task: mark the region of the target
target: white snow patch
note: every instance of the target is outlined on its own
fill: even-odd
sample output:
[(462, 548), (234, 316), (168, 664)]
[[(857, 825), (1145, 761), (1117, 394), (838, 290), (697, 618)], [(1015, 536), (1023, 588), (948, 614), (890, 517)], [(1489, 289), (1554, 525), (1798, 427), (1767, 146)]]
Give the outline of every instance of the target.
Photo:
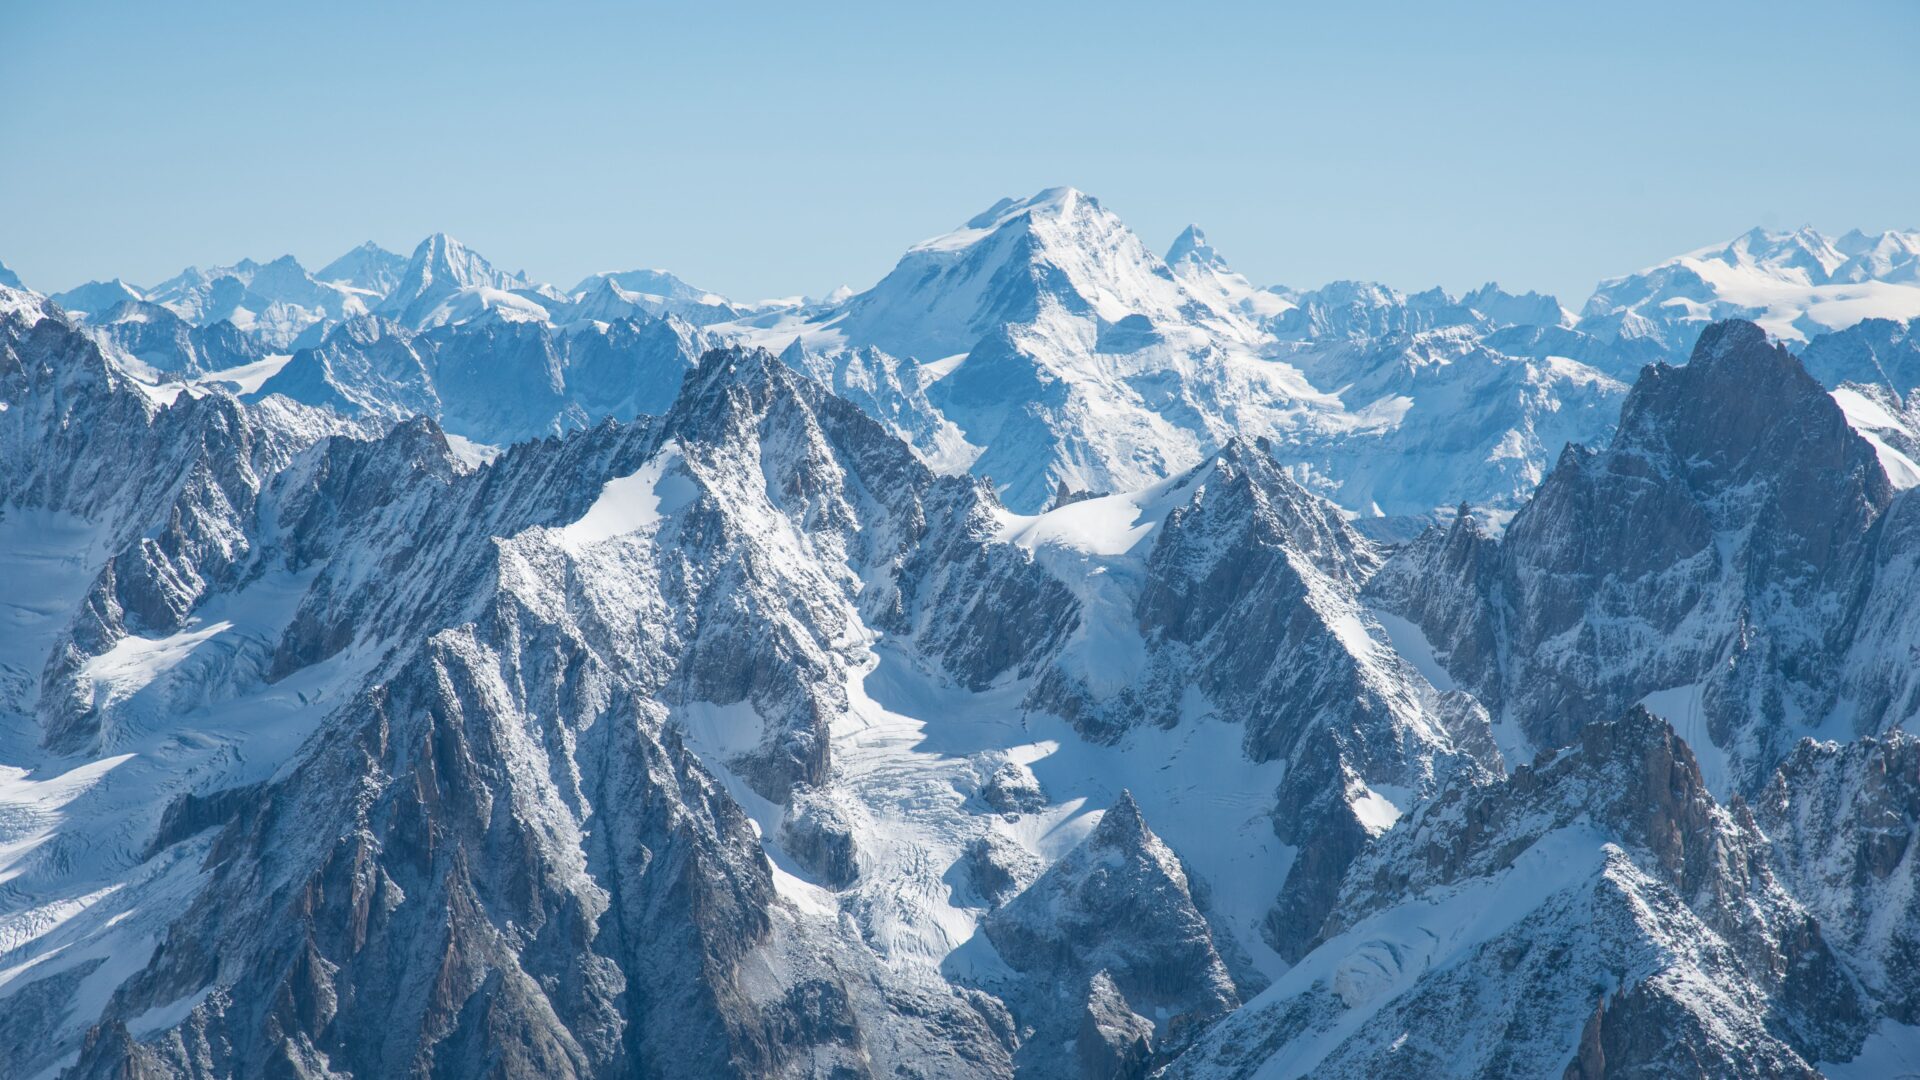
[[(778, 844), (782, 808), (759, 797), (724, 766), (726, 757), (757, 742), (763, 729), (745, 706), (683, 705), (674, 711), (692, 746), (716, 771), (759, 828), (782, 895), (808, 910), (837, 910), (891, 968), (945, 974), (1001, 972), (1003, 962), (977, 930), (986, 910), (967, 885), (961, 861), (969, 843), (992, 832), (1051, 864), (1085, 839), (1123, 790), (1131, 790), (1149, 825), (1209, 887), (1209, 918), (1271, 978), (1287, 966), (1262, 940), (1260, 928), (1291, 867), (1293, 852), (1274, 836), (1269, 815), (1284, 762), (1252, 763), (1241, 748), (1245, 730), (1214, 715), (1196, 691), (1176, 727), (1137, 729), (1118, 746), (1089, 745), (1063, 719), (1022, 709), (1023, 686), (1013, 684), (973, 694), (923, 671), (912, 656), (872, 636), (871, 659), (848, 680), (848, 710), (832, 724), (834, 781), (820, 793), (837, 804), (853, 824), (861, 876), (839, 893), (813, 883)], [(973, 798), (988, 758), (1030, 768), (1045, 797), (1044, 806), (1010, 820)]]
[(451, 432), (444, 432), (451, 451), (457, 460), (472, 468), (477, 468), (489, 464), (501, 454), (501, 447), (477, 442)]
[(587, 547), (626, 534), (653, 530), (662, 519), (692, 501), (698, 493), (698, 486), (685, 471), (672, 468), (682, 460), (677, 448), (667, 446), (634, 473), (607, 481), (595, 502), (579, 520), (556, 530), (555, 540), (565, 549), (577, 553)]
[(1900, 428), (1904, 422), (1882, 404), (1849, 385), (1844, 385), (1830, 392), (1830, 396), (1840, 407), (1848, 423), (1856, 429)]
[(278, 373), (291, 359), (291, 354), (277, 354), (268, 356), (252, 363), (205, 373), (196, 377), (193, 381), (202, 386), (225, 385), (238, 394), (244, 395), (256, 393), (264, 383)]
[(1888, 442), (1880, 433), (1885, 431), (1908, 432), (1906, 419), (1896, 415), (1881, 403), (1849, 386), (1843, 386), (1831, 391), (1831, 397), (1840, 407), (1849, 425), (1874, 448), (1884, 471), (1895, 488), (1901, 490), (1920, 485), (1920, 463)]
[(1920, 463), (1886, 442), (1881, 437), (1871, 432), (1862, 430), (1857, 433), (1873, 447), (1890, 484), (1897, 490), (1903, 490), (1920, 485)]
[(1359, 783), (1356, 791), (1349, 791), (1348, 796), (1349, 805), (1362, 825), (1371, 835), (1378, 836), (1391, 828), (1403, 814), (1401, 808), (1382, 794), (1363, 783)]
[(0, 996), (22, 980), (40, 979), (95, 959), (107, 961), (83, 980), (72, 1013), (76, 1023), (95, 1018), (119, 983), (141, 966), (168, 926), (198, 893), (208, 836), (193, 838), (150, 856), (146, 850), (165, 807), (186, 791), (209, 792), (261, 781), (281, 770), (346, 688), (360, 685), (373, 660), (352, 647), (270, 685), (262, 679), (273, 649), (318, 570), (267, 573), (239, 592), (210, 599), (194, 625), (161, 639), (128, 638), (82, 667), (108, 711), (101, 726), (106, 747), (86, 755), (53, 755), (42, 748), (31, 710), (37, 685), (16, 683), (18, 673), (53, 647), (105, 556), (88, 526), (56, 515), (11, 510), (0, 521), (0, 579), (21, 585), (0, 602), (0, 865)]
[(103, 708), (130, 697), (178, 665), (208, 640), (233, 628), (230, 620), (203, 625), (193, 623), (178, 633), (161, 638), (126, 637), (117, 642), (105, 653), (90, 658), (81, 666), (80, 677), (92, 683), (94, 708)]
[(1449, 692), (1458, 688), (1421, 628), (1403, 617), (1378, 610), (1368, 612), (1385, 632), (1393, 649), (1410, 664), (1437, 690)]
[(1840, 330), (1872, 317), (1901, 321), (1920, 317), (1920, 286), (1870, 280), (1854, 283), (1807, 284), (1803, 274), (1799, 281), (1784, 279), (1777, 271), (1756, 265), (1734, 266), (1720, 260), (1682, 256), (1674, 262), (1694, 272), (1711, 287), (1717, 300), (1758, 311), (1753, 320), (1772, 336), (1782, 340), (1805, 341), (1808, 336), (1797, 324), (1803, 319), (1819, 330)]
[(1728, 796), (1728, 753), (1712, 741), (1701, 706), (1702, 683), (1694, 683), (1651, 693), (1642, 698), (1639, 704), (1667, 721), (1690, 748), (1700, 768), (1704, 782), (1718, 799)]
[(1819, 1062), (1818, 1070), (1831, 1080), (1903, 1080), (1920, 1077), (1920, 1026), (1903, 1024), (1885, 1018), (1868, 1037), (1860, 1051), (1852, 1060), (1842, 1063)]
[(1048, 547), (1062, 548), (1098, 556), (1120, 556), (1134, 550), (1165, 516), (1176, 502), (1185, 498), (1194, 486), (1204, 480), (1205, 471), (1164, 480), (1139, 490), (1082, 500), (1033, 516), (1004, 513), (997, 540), (1032, 550)]

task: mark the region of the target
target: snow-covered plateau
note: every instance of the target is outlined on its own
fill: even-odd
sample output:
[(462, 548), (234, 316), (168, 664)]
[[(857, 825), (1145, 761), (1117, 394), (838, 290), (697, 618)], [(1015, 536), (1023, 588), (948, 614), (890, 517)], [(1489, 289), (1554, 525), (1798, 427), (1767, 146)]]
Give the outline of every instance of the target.
[(763, 302), (733, 301), (657, 269), (595, 272), (567, 291), (506, 272), (442, 233), (403, 256), (366, 243), (313, 272), (289, 256), (41, 295), (0, 267), (0, 1080), (472, 1077), (1875, 1077), (1920, 1073), (1920, 668), (1920, 234), (1753, 233), (1602, 284), (1579, 313), (1539, 293), (1254, 285), (1192, 226), (1161, 256), (1085, 192), (1059, 187), (993, 206), (907, 252), (871, 289)]

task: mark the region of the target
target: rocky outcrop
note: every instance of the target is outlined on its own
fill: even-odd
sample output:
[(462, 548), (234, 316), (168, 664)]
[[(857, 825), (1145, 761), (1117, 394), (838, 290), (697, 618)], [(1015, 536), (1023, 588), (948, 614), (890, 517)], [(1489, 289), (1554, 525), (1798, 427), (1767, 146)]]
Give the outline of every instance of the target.
[[(286, 679), (337, 652), (397, 642), (283, 775), (250, 799), (183, 801), (156, 844), (207, 843), (208, 881), (166, 929), (167, 946), (122, 983), (97, 1024), (85, 1076), (148, 1067), (158, 1076), (387, 1075), (416, 1071), (532, 1076), (866, 1074), (912, 1066), (950, 1075), (1006, 1075), (1015, 1038), (995, 1001), (975, 992), (886, 973), (864, 947), (841, 940), (841, 922), (782, 902), (756, 826), (669, 721), (669, 702), (751, 703), (768, 731), (762, 746), (720, 763), (793, 807), (780, 840), (840, 881), (858, 865), (846, 820), (806, 782), (831, 780), (826, 723), (846, 710), (844, 638), (861, 602), (892, 610), (874, 568), (894, 565), (916, 532), (932, 476), (873, 423), (763, 354), (713, 354), (658, 424), (604, 426), (569, 441), (525, 446), (476, 473), (454, 468), (432, 423), (407, 424), (378, 444), (317, 446), (270, 489), (275, 509), (325, 535), (281, 554), (314, 575), (280, 647)], [(606, 533), (573, 528), (635, 472), (652, 465), (658, 517)], [(164, 1005), (181, 1017), (125, 1040), (115, 1027)]]
[(1765, 837), (1742, 807), (1715, 804), (1685, 744), (1661, 720), (1639, 710), (1583, 729), (1579, 743), (1493, 782), (1452, 786), (1356, 859), (1312, 953), (1173, 1064), (1174, 1076), (1241, 1076), (1274, 1069), (1285, 1075), (1638, 1075), (1638, 1070), (1706, 1075), (1812, 1075), (1810, 1062), (1848, 1058), (1866, 1033), (1870, 1010), (1818, 926), (1772, 873)]
[[(1278, 838), (1300, 851), (1265, 930), (1268, 943), (1293, 960), (1330, 904), (1349, 861), (1401, 811), (1394, 801), (1423, 797), (1456, 771), (1500, 770), (1485, 711), (1464, 695), (1440, 693), (1392, 650), (1359, 602), (1359, 590), (1380, 564), (1378, 549), (1348, 526), (1335, 507), (1295, 484), (1265, 445), (1235, 439), (1209, 463), (1167, 486), (1163, 516), (1145, 541), (1101, 572), (1118, 580), (1084, 618), (1090, 632), (1107, 633), (1100, 620), (1129, 619), (1139, 636), (1139, 658), (1116, 688), (1104, 657), (1089, 658), (1072, 638), (1034, 683), (1027, 702), (1067, 718), (1089, 739), (1115, 742), (1140, 725), (1176, 726), (1195, 710), (1195, 697), (1244, 726), (1244, 750), (1252, 760), (1288, 762), (1271, 817)], [(1085, 574), (1082, 563), (1062, 560), (1064, 573)]]
[(1750, 323), (1728, 322), (1704, 331), (1688, 365), (1646, 368), (1628, 399), (1612, 444), (1602, 452), (1571, 446), (1497, 544), (1478, 534), (1468, 515), (1426, 536), (1373, 580), (1370, 594), (1420, 625), (1458, 681), (1493, 708), (1505, 710), (1537, 748), (1564, 746), (1586, 725), (1669, 690), (1691, 702), (1688, 734), (1715, 763), (1713, 780), (1725, 790), (1753, 790), (1800, 735), (1837, 708), (1846, 655), (1872, 582), (1874, 546), (1894, 494), (1872, 448), (1850, 429), (1838, 406), (1787, 352)]
[(1920, 910), (1914, 906), (1916, 865), (1913, 840), (1920, 817), (1920, 740), (1902, 731), (1845, 744), (1801, 742), (1754, 801), (1754, 818), (1770, 838), (1774, 870), (1819, 921), (1823, 933), (1843, 955), (1889, 1017), (1905, 1025), (1920, 1022), (1920, 975), (1913, 962), (1920, 957)]
[(1136, 1080), (1147, 1075), (1153, 1059), (1154, 1022), (1131, 1010), (1109, 973), (1101, 970), (1090, 980), (1075, 1042), (1080, 1076), (1089, 1079)]
[[(1015, 1016), (1035, 1030), (1024, 1042), (1019, 1062), (1037, 1074), (1058, 1074), (1068, 1068), (1061, 1047), (1119, 1062), (1132, 1061), (1141, 1017), (1155, 1017), (1148, 1049), (1163, 1057), (1183, 1046), (1195, 1032), (1240, 1003), (1239, 990), (1214, 944), (1210, 925), (1197, 908), (1186, 873), (1177, 856), (1152, 833), (1130, 795), (1123, 793), (1086, 840), (1007, 904), (991, 913), (982, 926), (1002, 958), (1026, 979), (1013, 993)], [(1089, 1013), (1097, 1033), (1083, 1037)]]
[(296, 410), (248, 411), (229, 396), (183, 394), (165, 408), (103, 354), (95, 342), (59, 317), (28, 321), (15, 312), (0, 319), (0, 445), (9, 462), (0, 472), (0, 504), (69, 515), (93, 522), (96, 545), (107, 553), (84, 602), (41, 671), (37, 710), (47, 746), (68, 751), (94, 745), (104, 735), (91, 688), (80, 675), (86, 663), (132, 633), (167, 635), (179, 629), (204, 595), (244, 575), (259, 536), (258, 504), (267, 477), (284, 468), (301, 448), (341, 428), (336, 422)]

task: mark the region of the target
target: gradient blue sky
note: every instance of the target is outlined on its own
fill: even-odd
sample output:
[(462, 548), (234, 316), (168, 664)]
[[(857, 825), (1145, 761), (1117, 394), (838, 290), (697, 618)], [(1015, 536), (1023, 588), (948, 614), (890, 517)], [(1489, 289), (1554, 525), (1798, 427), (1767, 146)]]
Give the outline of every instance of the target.
[(908, 244), (954, 226), (1000, 197), (1067, 183), (1093, 193), (1160, 249), (1191, 219), (1256, 282), (1309, 286), (1345, 276), (1460, 290), (1486, 280), (1556, 291), (1576, 308), (1597, 280), (1760, 226), (1876, 229), (1920, 226), (1920, 5), (1909, 0), (1849, 3), (965, 4), (197, 4), (0, 1), (0, 258), (43, 291), (116, 275), (148, 285), (181, 268), (291, 252), (314, 268), (366, 238), (405, 252), (427, 232), (444, 228), (500, 264), (567, 287), (592, 270), (657, 265), (742, 299), (871, 284)]

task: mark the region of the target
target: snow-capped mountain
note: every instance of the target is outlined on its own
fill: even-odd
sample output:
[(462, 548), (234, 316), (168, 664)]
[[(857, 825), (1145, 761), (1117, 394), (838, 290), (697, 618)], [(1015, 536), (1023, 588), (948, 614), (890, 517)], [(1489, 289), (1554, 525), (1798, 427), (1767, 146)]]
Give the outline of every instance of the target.
[[(1038, 510), (1063, 482), (1072, 490), (1126, 490), (1177, 474), (1237, 434), (1268, 437), (1302, 482), (1363, 518), (1381, 535), (1404, 535), (1465, 501), (1502, 515), (1517, 508), (1565, 442), (1603, 442), (1622, 396), (1645, 361), (1674, 357), (1665, 338), (1620, 333), (1592, 317), (1579, 324), (1552, 297), (1509, 293), (1491, 284), (1457, 298), (1437, 289), (1409, 294), (1371, 283), (1339, 282), (1311, 291), (1257, 288), (1232, 269), (1196, 227), (1185, 229), (1161, 261), (1089, 195), (1063, 187), (998, 203), (954, 232), (916, 246), (881, 284), (837, 302), (739, 305), (656, 269), (590, 275), (570, 295), (504, 273), (444, 234), (428, 238), (398, 270), (393, 255), (366, 244), (328, 266), (341, 288), (391, 287), (362, 298), (407, 331), (501, 319), (572, 328), (670, 315), (710, 329), (715, 338), (800, 350), (839, 367), (843, 351), (884, 355), (898, 382), (917, 388), (882, 421), (914, 437), (936, 467), (990, 477), (1009, 505)], [(1874, 282), (1906, 275), (1906, 233), (1825, 243), (1737, 241), (1715, 256), (1775, 272)], [(1905, 403), (1843, 400), (1868, 436), (1889, 447), (1890, 470), (1907, 482)], [(274, 354), (320, 346), (338, 319), (312, 321), (295, 341), (265, 340)], [(544, 429), (523, 424), (463, 435), (498, 445)], [(1836, 326), (1858, 315), (1844, 305), (1830, 309)], [(118, 292), (69, 300), (119, 303)], [(1453, 422), (1462, 407), (1480, 414), (1468, 425)]]
[(1584, 309), (1578, 325), (1584, 331), (1607, 338), (1649, 339), (1677, 359), (1685, 355), (1692, 340), (1709, 322), (1729, 318), (1751, 319), (1781, 341), (1801, 342), (1870, 318), (1909, 320), (1920, 316), (1920, 232), (1886, 232), (1872, 237), (1855, 230), (1835, 241), (1807, 227), (1784, 234), (1755, 229), (1722, 246), (1705, 248), (1628, 276), (1603, 281)]
[(72, 316), (83, 319), (96, 315), (103, 315), (128, 301), (144, 302), (147, 296), (140, 290), (115, 277), (108, 281), (92, 281), (63, 292), (52, 294), (50, 299)]
[(338, 325), (319, 344), (294, 352), (250, 392), (258, 397), (279, 395), (355, 418), (374, 417), (394, 422), (412, 416), (430, 416), (451, 433), (470, 442), (496, 447), (585, 427), (605, 418), (624, 420), (664, 412), (708, 339), (696, 328), (675, 318), (624, 318), (561, 329), (540, 321), (493, 317), (438, 325), (418, 333), (378, 316), (364, 316)]
[[(952, 423), (973, 452), (942, 457), (992, 479), (1007, 505), (1029, 511), (1045, 506), (1062, 484), (1075, 491), (1125, 491), (1179, 474), (1237, 435), (1268, 438), (1303, 483), (1363, 516), (1423, 516), (1467, 500), (1513, 506), (1543, 471), (1562, 431), (1580, 439), (1603, 436), (1623, 386), (1574, 360), (1509, 359), (1471, 340), (1522, 314), (1535, 314), (1559, 329), (1567, 319), (1551, 298), (1510, 296), (1489, 285), (1473, 295), (1492, 316), (1436, 291), (1409, 297), (1379, 286), (1339, 283), (1308, 294), (1254, 290), (1194, 228), (1184, 231), (1163, 262), (1096, 199), (1061, 187), (1023, 200), (1002, 200), (955, 231), (914, 246), (883, 281), (821, 316), (751, 330), (746, 338), (828, 354), (844, 348), (874, 348), (922, 367), (930, 414), (921, 427)], [(1355, 379), (1350, 366), (1356, 353), (1423, 353), (1422, 397), (1380, 379)], [(1462, 429), (1450, 417), (1460, 398), (1477, 394), (1505, 420)], [(1409, 343), (1411, 335), (1456, 328), (1462, 332)], [(1408, 457), (1431, 458), (1433, 468), (1403, 470)], [(1489, 457), (1513, 462), (1511, 469), (1483, 469)], [(1514, 384), (1512, 395), (1490, 392), (1489, 383)]]
[(1072, 188), (1051, 188), (1023, 200), (1002, 199), (952, 232), (914, 245), (880, 284), (852, 298), (827, 325), (849, 343), (872, 345), (893, 353), (932, 361), (966, 352), (1006, 327), (1040, 324), (1052, 315), (1094, 320), (1095, 331), (1153, 337), (1157, 325), (1183, 328), (1196, 322), (1225, 338), (1251, 338), (1246, 322), (1212, 304), (1180, 281), (1120, 220), (1091, 197)]
[(497, 270), (483, 257), (441, 232), (422, 240), (399, 275), (399, 281), (372, 310), (407, 327), (416, 329), (472, 319), (485, 313), (521, 321), (547, 321), (552, 313), (542, 301), (556, 298), (541, 296), (536, 286), (517, 275)]
[[(656, 270), (592, 275), (570, 294), (525, 281), (438, 234), (404, 260), (366, 244), (312, 276), (288, 260), (46, 297), (0, 284), (0, 855), (0, 1075), (45, 1078), (812, 1076), (1884, 1076), (1920, 1062), (1920, 991), (1910, 974), (1917, 754), (1903, 727), (1920, 713), (1919, 353), (1909, 324), (1860, 318), (1783, 346), (1752, 321), (1705, 324), (1678, 365), (1664, 337), (1612, 333), (1536, 293), (1257, 288), (1190, 227), (1161, 259), (1098, 201), (1064, 187), (1000, 204), (909, 252), (873, 289), (816, 302), (736, 304)], [(1725, 263), (1837, 286), (1904, 287), (1906, 234), (1729, 247)], [(354, 300), (284, 336), (284, 315), (308, 287)]]
[(1174, 1062), (1169, 1075), (1183, 1077), (1569, 1076), (1698, 1075), (1741, 1077), (1816, 1076), (1812, 1062), (1850, 1056), (1865, 1034), (1868, 1010), (1814, 918), (1770, 872), (1768, 840), (1744, 808), (1717, 805), (1682, 739), (1644, 709), (1584, 727), (1576, 743), (1492, 783), (1455, 785), (1373, 846), (1351, 872), (1311, 954)]
[[(1907, 717), (1911, 690), (1886, 687), (1878, 658), (1905, 652), (1904, 628), (1876, 625), (1869, 612), (1899, 605), (1913, 588), (1900, 528), (1911, 493), (1897, 498), (1874, 446), (1850, 427), (1841, 408), (1791, 355), (1751, 323), (1717, 323), (1702, 334), (1688, 365), (1648, 367), (1623, 406), (1619, 428), (1604, 451), (1571, 445), (1500, 539), (1485, 534), (1471, 513), (1427, 534), (1369, 586), (1380, 601), (1421, 629), (1452, 677), (1502, 716), (1516, 752), (1565, 745), (1584, 727), (1640, 702), (1672, 718), (1720, 795), (1756, 790), (1799, 738), (1812, 734), (1850, 736), (1886, 729)], [(1863, 657), (1854, 647), (1862, 633), (1876, 639)], [(1849, 670), (1864, 660), (1873, 673)]]
[(1484, 332), (1511, 326), (1570, 327), (1574, 320), (1553, 297), (1531, 292), (1517, 297), (1491, 282), (1458, 299), (1437, 288), (1409, 295), (1375, 282), (1337, 281), (1315, 290), (1287, 294), (1291, 307), (1271, 320), (1272, 330), (1283, 339), (1313, 342), (1341, 340), (1364, 341), (1451, 327), (1469, 327)]
[(408, 258), (385, 249), (369, 241), (347, 252), (315, 272), (314, 276), (321, 281), (334, 283), (383, 298), (391, 293), (399, 284), (408, 267)]
[(1815, 338), (1802, 353), (1809, 372), (1832, 390), (1851, 426), (1874, 446), (1893, 486), (1903, 489), (1920, 485), (1920, 337), (1913, 332), (1914, 324), (1867, 318), (1847, 329)]
[(581, 281), (569, 294), (574, 304), (567, 316), (574, 320), (608, 321), (639, 315), (658, 317), (672, 315), (701, 326), (739, 319), (748, 312), (720, 295), (693, 287), (665, 270), (649, 269), (594, 274)]
[(1209, 243), (1198, 225), (1188, 225), (1176, 238), (1163, 259), (1168, 267), (1189, 286), (1204, 295), (1209, 294), (1245, 315), (1256, 320), (1268, 320), (1281, 316), (1295, 305), (1280, 291), (1257, 288), (1245, 277), (1232, 269), (1221, 254)]
[(269, 344), (225, 319), (202, 326), (194, 324), (163, 305), (146, 301), (125, 300), (87, 322), (95, 337), (150, 367), (158, 375), (194, 376), (252, 365), (272, 354)]
[(145, 291), (145, 299), (165, 307), (190, 322), (203, 326), (224, 320), (256, 334), (266, 343), (279, 348), (293, 341), (307, 327), (365, 312), (368, 295), (343, 286), (318, 280), (289, 255), (264, 264), (248, 259), (233, 265), (204, 270), (193, 267)]
[[(1341, 814), (1362, 842), (1391, 821), (1395, 804), (1450, 775), (1464, 745), (1490, 748), (1483, 714), (1444, 707), (1355, 605), (1355, 581), (1379, 556), (1251, 445), (1151, 497), (1111, 507), (1087, 500), (1033, 520), (1012, 518), (974, 481), (939, 477), (865, 415), (766, 353), (709, 353), (662, 418), (524, 446), (468, 473), (429, 421), (406, 422), (380, 441), (266, 438), (283, 425), (218, 392), (164, 409), (82, 335), (50, 318), (16, 332), (23, 371), (95, 370), (130, 420), (85, 424), (93, 434), (219, 415), (238, 443), (207, 444), (185, 475), (224, 476), (214, 459), (246, 445), (285, 446), (214, 487), (156, 479), (173, 504), (88, 484), (89, 502), (58, 501), (29, 475), (7, 490), (28, 515), (102, 513), (122, 523), (97, 547), (109, 561), (59, 578), (24, 644), (53, 658), (16, 701), (38, 731), (13, 759), (136, 761), (110, 788), (72, 791), (71, 819), (111, 813), (135, 834), (124, 847), (56, 857), (43, 834), (13, 865), (29, 896), (74, 897), (130, 871), (137, 882), (109, 906), (85, 903), (54, 932), (29, 909), (7, 953), (30, 970), (35, 1072), (69, 1060), (83, 1075), (130, 1061), (168, 1075), (203, 1038), (236, 1048), (225, 1069), (284, 1054), (377, 1074), (411, 1060), (475, 1060), (500, 1052), (499, 1036), (446, 1028), (478, 1003), (540, 1031), (541, 1067), (613, 1068), (671, 1037), (692, 1072), (743, 1053), (876, 1056), (991, 1075), (1023, 1060), (1012, 1024), (1074, 1025), (1082, 999), (1057, 1000), (1053, 967), (1007, 966), (987, 951), (993, 934), (1121, 932), (1097, 905), (1053, 929), (999, 907), (994, 881), (1073, 880), (1075, 847), (1143, 846), (1163, 877), (1177, 848), (1185, 864), (1167, 884), (1190, 927), (1164, 946), (1207, 954), (1197, 1020), (1215, 1018), (1278, 963), (1262, 932), (1288, 867), (1273, 823), (1280, 777), (1332, 774), (1342, 786), (1284, 796), (1304, 814)], [(569, 1004), (538, 990), (544, 946), (487, 927), (535, 925), (590, 918), (602, 944), (552, 959), (622, 975)], [(1297, 678), (1274, 649), (1348, 655), (1319, 706), (1227, 721), (1203, 702), (1260, 700), (1267, 681)], [(1138, 684), (1100, 675), (1095, 620), (1113, 602), (1143, 611), (1151, 669)], [(558, 707), (587, 787), (509, 766), (523, 724)], [(1219, 821), (1152, 776), (1171, 752), (1198, 785), (1240, 774), (1235, 841), (1210, 841)], [(431, 965), (450, 946), (470, 965), (453, 1012), (403, 996), (396, 950)], [(632, 860), (689, 797), (709, 806), (685, 837), (689, 869), (654, 881)], [(1108, 964), (1100, 1001), (1148, 1016), (1187, 991)], [(618, 1003), (644, 980), (642, 955), (668, 988), (708, 964), (714, 981), (668, 1014)], [(59, 1022), (103, 954), (129, 957), (93, 1009), (121, 1016), (84, 1039), (93, 1017)], [(346, 1010), (264, 1015), (253, 1008), (321, 970)], [(298, 898), (346, 862), (368, 812), (367, 871), (328, 913)], [(1073, 570), (1073, 511), (1105, 520), (1132, 508), (1144, 521), (1090, 537), (1112, 571)], [(0, 417), (26, 442), (60, 423), (20, 387)], [(488, 822), (475, 797), (548, 806), (538, 833)], [(662, 825), (598, 826), (582, 816), (664, 797)], [(1049, 730), (1022, 735), (1023, 699), (1078, 703)], [(983, 891), (943, 899), (938, 876), (963, 857), (978, 868)], [(1130, 774), (1150, 793), (1122, 804), (1146, 824), (1095, 826)], [(450, 708), (467, 750), (423, 775), (439, 730)], [(1270, 564), (1271, 599), (1245, 598), (1226, 574)], [(1179, 691), (1179, 655), (1216, 654), (1202, 689)], [(386, 890), (380, 921), (358, 931), (352, 889)], [(1087, 587), (1126, 564), (1140, 567), (1135, 599)], [(219, 834), (244, 847), (204, 880), (192, 871)], [(398, 1011), (422, 1025), (395, 1041), (356, 1035)], [(720, 859), (735, 882), (685, 908), (645, 900), (713, 889)], [(616, 779), (637, 751), (681, 778)], [(1186, 1022), (1142, 1037), (1160, 1055), (1188, 1039)], [(808, 1037), (804, 1019), (824, 993), (840, 1017)], [(536, 895), (492, 884), (501, 872), (551, 879)], [(119, 539), (160, 518), (177, 522), (159, 544)], [(671, 926), (695, 933), (678, 961), (654, 937)], [(1270, 623), (1275, 601), (1312, 614), (1313, 626)], [(936, 718), (953, 730), (943, 749), (912, 735)], [(1342, 679), (1379, 701), (1353, 710), (1339, 703)], [(1111, 954), (1136, 957), (1151, 938), (1115, 937)], [(370, 765), (359, 754), (374, 731), (390, 750)], [(307, 945), (263, 928), (308, 924)], [(625, 919), (645, 949), (605, 936)], [(525, 973), (511, 996), (488, 970)], [(1234, 867), (1251, 852), (1269, 855), (1258, 875)], [(204, 976), (227, 988), (203, 996), (183, 986)], [(293, 835), (252, 814), (271, 803)], [(460, 853), (521, 850), (509, 864)], [(600, 1015), (627, 1035), (590, 1037)], [(1317, 855), (1316, 890), (1338, 872)], [(924, 1019), (901, 1026), (901, 994)], [(561, 680), (534, 691), (534, 668)]]

